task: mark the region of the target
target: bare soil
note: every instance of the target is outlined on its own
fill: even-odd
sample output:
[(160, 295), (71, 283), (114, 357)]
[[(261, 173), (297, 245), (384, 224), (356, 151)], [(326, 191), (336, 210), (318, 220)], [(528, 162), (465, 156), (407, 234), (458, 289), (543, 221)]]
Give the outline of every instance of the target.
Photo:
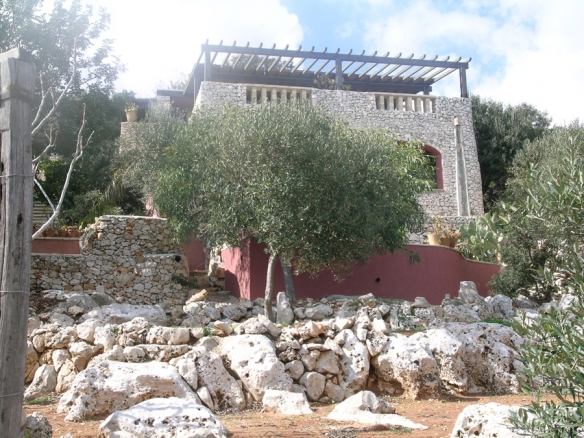
[[(389, 430), (383, 427), (333, 421), (326, 418), (335, 405), (312, 405), (315, 414), (304, 416), (286, 416), (262, 412), (258, 409), (232, 413), (228, 412), (219, 415), (220, 419), (232, 434), (232, 438), (269, 437), (295, 438), (306, 437), (341, 438), (377, 438), (402, 435), (410, 438), (435, 437), (449, 437), (459, 413), (466, 407), (473, 404), (483, 404), (494, 402), (510, 405), (524, 405), (532, 401), (524, 395), (478, 395), (476, 396), (446, 396), (438, 400), (427, 400), (415, 401), (399, 398), (387, 398), (396, 408), (398, 414), (402, 415), (413, 421), (426, 425), (430, 428), (424, 431), (416, 430)], [(103, 418), (94, 419), (81, 423), (64, 422), (65, 414), (57, 414), (57, 397), (41, 405), (25, 405), (26, 413), (39, 412), (48, 418), (53, 428), (54, 438), (70, 433), (76, 438), (95, 438), (99, 436), (99, 426)]]

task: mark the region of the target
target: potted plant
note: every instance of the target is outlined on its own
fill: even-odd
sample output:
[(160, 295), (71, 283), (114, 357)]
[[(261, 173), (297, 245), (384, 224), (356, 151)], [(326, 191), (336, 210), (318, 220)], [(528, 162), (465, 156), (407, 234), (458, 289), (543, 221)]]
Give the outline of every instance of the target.
[(433, 221), (434, 224), (428, 237), (428, 241), (430, 245), (438, 245), (449, 246), (450, 243), (449, 238), (449, 234), (450, 228), (439, 218), (434, 216)]
[(61, 237), (70, 237), (69, 233), (68, 228), (67, 226), (63, 226), (59, 229), (58, 234), (58, 236)]
[(56, 233), (56, 231), (53, 227), (49, 226), (43, 232), (43, 236), (46, 237), (55, 237)]
[(138, 106), (136, 103), (130, 102), (126, 104), (125, 109), (126, 118), (128, 122), (135, 122), (137, 121), (138, 113)]
[(460, 238), (461, 237), (461, 233), (456, 231), (450, 230), (449, 233), (449, 245), (451, 248), (455, 248), (457, 242)]
[(68, 230), (70, 237), (76, 237), (74, 238), (80, 237), (80, 230), (73, 226), (69, 226), (71, 227), (68, 227)]

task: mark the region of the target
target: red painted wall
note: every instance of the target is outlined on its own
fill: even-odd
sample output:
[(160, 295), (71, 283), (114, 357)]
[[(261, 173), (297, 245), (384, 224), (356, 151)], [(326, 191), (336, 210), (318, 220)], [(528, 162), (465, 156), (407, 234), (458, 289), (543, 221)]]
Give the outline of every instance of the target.
[[(336, 294), (357, 296), (372, 293), (378, 297), (412, 300), (418, 296), (424, 296), (431, 304), (440, 304), (445, 295), (456, 296), (461, 281), (474, 281), (481, 296), (486, 296), (490, 287), (486, 284), (500, 269), (499, 265), (470, 261), (465, 259), (456, 251), (447, 247), (426, 245), (411, 245), (406, 248), (418, 253), (422, 260), (420, 264), (410, 264), (408, 255), (404, 253), (389, 254), (372, 257), (368, 263), (355, 269), (352, 274), (339, 283), (335, 281), (331, 273), (327, 271), (320, 273), (317, 278), (310, 278), (306, 273), (293, 278), (298, 299), (310, 297), (317, 299)], [(268, 257), (262, 246), (254, 242), (249, 242), (241, 249), (230, 249), (222, 251), (223, 265), (226, 271), (226, 289), (236, 295), (253, 300), (264, 295)], [(274, 276), (275, 292), (285, 290), (281, 267), (277, 262)]]
[(205, 265), (205, 255), (203, 247), (201, 241), (194, 239), (190, 237), (188, 242), (182, 245), (186, 256), (188, 261), (188, 266), (190, 271), (201, 270), (206, 270), (207, 268)]
[(79, 239), (77, 238), (62, 238), (56, 237), (50, 238), (41, 238), (33, 239), (32, 244), (32, 254), (80, 254)]

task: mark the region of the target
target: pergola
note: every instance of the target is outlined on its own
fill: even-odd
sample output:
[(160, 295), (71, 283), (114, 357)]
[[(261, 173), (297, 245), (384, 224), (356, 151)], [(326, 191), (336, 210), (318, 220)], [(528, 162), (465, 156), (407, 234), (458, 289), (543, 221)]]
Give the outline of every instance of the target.
[(303, 50), (301, 45), (297, 50), (283, 49), (272, 48), (256, 47), (244, 46), (218, 44), (214, 45), (207, 42), (201, 46), (201, 52), (193, 68), (183, 96), (197, 96), (201, 81), (210, 81), (230, 83), (242, 83), (296, 87), (314, 87), (316, 79), (323, 75), (335, 81), (337, 89), (342, 90), (347, 84), (351, 91), (363, 91), (414, 94), (420, 93), (429, 94), (432, 89), (432, 85), (455, 71), (459, 71), (461, 97), (468, 97), (466, 74), (471, 58), (463, 60), (459, 57), (452, 59), (448, 55), (442, 58), (410, 55), (405, 57), (400, 53), (390, 56), (389, 52), (379, 57), (376, 52), (366, 56), (364, 51), (355, 55), (352, 50), (341, 54), (339, 48), (334, 52), (328, 52), (326, 47), (323, 51)]

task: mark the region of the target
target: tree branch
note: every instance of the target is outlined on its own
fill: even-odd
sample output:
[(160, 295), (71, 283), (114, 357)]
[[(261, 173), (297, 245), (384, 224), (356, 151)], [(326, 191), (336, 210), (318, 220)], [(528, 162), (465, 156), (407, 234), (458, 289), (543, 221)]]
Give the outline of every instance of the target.
[[(76, 75), (77, 69), (77, 39), (75, 39), (73, 50), (72, 63), (72, 68), (73, 70), (69, 79), (63, 90), (55, 102), (53, 97), (53, 106), (46, 116), (39, 122), (35, 126), (35, 122), (40, 118), (40, 114), (44, 105), (46, 94), (43, 97), (35, 118), (31, 126), (32, 128), (32, 136), (34, 136), (46, 123), (50, 118), (54, 114), (66, 95), (73, 82)], [(52, 96), (55, 90), (51, 85), (48, 92), (50, 91)]]
[(52, 126), (49, 133), (47, 136), (49, 140), (48, 144), (42, 152), (36, 157), (32, 160), (33, 168), (33, 173), (36, 174), (36, 171), (38, 167), (38, 165), (40, 161), (53, 146), (54, 148), (56, 141), (56, 135), (53, 139), (53, 133)]
[[(41, 235), (42, 232), (56, 219), (60, 212), (68, 187), (75, 164), (82, 156), (84, 147), (88, 145), (93, 135), (93, 131), (89, 136), (89, 137), (85, 143), (83, 141), (82, 132), (86, 124), (85, 113), (85, 106), (84, 104), (82, 123), (78, 133), (75, 153), (74, 154), (70, 164), (57, 206), (55, 207), (49, 202), (54, 211), (51, 216), (33, 236), (33, 239)], [(41, 186), (40, 185), (37, 180), (37, 186)], [(43, 189), (43, 193), (45, 193)]]

